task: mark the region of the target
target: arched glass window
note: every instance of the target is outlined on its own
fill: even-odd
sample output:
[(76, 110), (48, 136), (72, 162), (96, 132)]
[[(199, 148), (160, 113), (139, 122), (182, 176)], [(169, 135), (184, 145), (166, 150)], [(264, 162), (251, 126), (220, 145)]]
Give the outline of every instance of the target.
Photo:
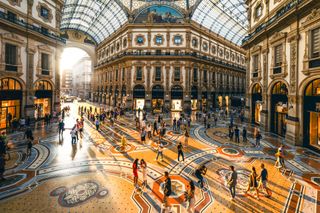
[(252, 93), (255, 94), (261, 94), (261, 86), (259, 84), (255, 84), (252, 89)]
[(279, 94), (286, 95), (288, 94), (288, 90), (286, 85), (282, 82), (276, 82), (278, 83), (274, 84), (272, 91), (272, 94)]
[(305, 92), (305, 96), (320, 96), (320, 79), (315, 79), (317, 80), (314, 80), (308, 84), (308, 86), (306, 88)]
[(43, 80), (41, 80), (35, 83), (35, 90), (52, 90), (52, 86), (50, 82)]
[(0, 90), (21, 90), (21, 84), (16, 80), (12, 78), (4, 78), (0, 80)]

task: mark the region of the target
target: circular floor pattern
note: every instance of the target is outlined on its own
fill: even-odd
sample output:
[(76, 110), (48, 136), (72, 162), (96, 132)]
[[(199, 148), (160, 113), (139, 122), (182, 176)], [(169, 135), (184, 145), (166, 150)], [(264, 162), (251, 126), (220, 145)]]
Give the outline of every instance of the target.
[(115, 146), (116, 147), (111, 147), (110, 151), (114, 154), (127, 153), (132, 151), (135, 150), (136, 147), (135, 146), (131, 144), (127, 144), (124, 149), (119, 145)]
[(218, 147), (217, 149), (218, 153), (222, 154), (229, 157), (234, 157), (238, 158), (243, 156), (244, 154), (241, 150), (236, 148), (230, 147)]
[(100, 198), (101, 198), (105, 197), (108, 193), (106, 189), (104, 189), (99, 192), (99, 184), (95, 182), (91, 181), (87, 181), (89, 182), (83, 182), (75, 185), (69, 188), (62, 186), (57, 188), (52, 191), (51, 190), (50, 196), (59, 196), (58, 201), (59, 204), (64, 207), (73, 207), (81, 204), (95, 197)]

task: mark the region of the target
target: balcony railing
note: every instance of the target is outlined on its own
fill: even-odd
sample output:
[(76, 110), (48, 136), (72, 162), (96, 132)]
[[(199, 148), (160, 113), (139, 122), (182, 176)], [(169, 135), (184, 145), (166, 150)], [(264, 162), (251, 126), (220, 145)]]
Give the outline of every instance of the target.
[(247, 70), (241, 66), (235, 65), (214, 57), (201, 55), (196, 53), (173, 53), (169, 52), (158, 54), (154, 52), (140, 52), (136, 51), (138, 52), (123, 52), (119, 54), (109, 58), (105, 60), (102, 60), (105, 62), (99, 63), (98, 63), (97, 67), (110, 62), (117, 59), (127, 56), (136, 56), (155, 57), (165, 57), (170, 56), (189, 57), (194, 57), (198, 59), (204, 60), (215, 64), (229, 68), (235, 69), (239, 71), (245, 72)]
[(63, 38), (55, 34), (51, 33), (48, 32), (44, 30), (39, 27), (27, 23), (14, 17), (8, 16), (9, 15), (1, 11), (0, 12), (0, 19), (5, 20), (18, 25), (32, 31), (37, 32), (50, 38), (58, 41), (64, 43), (66, 43), (66, 40)]
[(283, 7), (279, 9), (275, 15), (271, 17), (268, 21), (263, 23), (256, 28), (255, 31), (246, 36), (242, 41), (242, 45), (243, 44), (248, 41), (257, 34), (268, 27), (269, 26), (277, 21), (278, 21), (278, 19), (288, 12), (290, 10), (293, 8), (294, 8), (304, 0), (292, 0), (287, 4), (283, 6)]

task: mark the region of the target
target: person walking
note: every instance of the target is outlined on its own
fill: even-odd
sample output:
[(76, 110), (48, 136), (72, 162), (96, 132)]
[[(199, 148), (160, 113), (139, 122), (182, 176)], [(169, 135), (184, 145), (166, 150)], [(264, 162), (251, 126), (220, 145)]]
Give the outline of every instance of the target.
[(72, 129), (70, 133), (71, 135), (71, 143), (72, 145), (76, 144), (77, 140), (77, 135), (76, 124)]
[(169, 176), (169, 172), (168, 174), (167, 170), (164, 174), (165, 178), (164, 185), (164, 189), (163, 193), (164, 191), (163, 203), (165, 208), (169, 207), (168, 206), (167, 200), (169, 196), (170, 196), (172, 192), (171, 187), (171, 180)]
[(256, 192), (256, 196), (259, 201), (259, 194), (258, 187), (257, 176), (258, 178), (255, 167), (252, 167), (251, 173), (249, 177), (249, 184), (247, 189), (245, 193), (247, 194), (250, 189), (253, 188)]
[(182, 157), (182, 161), (184, 161), (184, 156), (182, 143), (180, 142), (177, 147), (178, 151), (178, 160), (180, 163), (180, 155)]
[(259, 130), (257, 130), (256, 137), (256, 142), (255, 146), (258, 147), (260, 147), (260, 141), (262, 137)]
[(26, 154), (27, 156), (31, 156), (31, 152), (33, 144), (33, 141), (30, 137), (28, 140), (27, 146), (27, 150)]
[(175, 117), (173, 120), (173, 130), (174, 132), (177, 131), (177, 121)]
[(163, 146), (161, 142), (159, 140), (158, 145), (157, 151), (156, 162), (158, 159), (160, 155), (161, 157), (161, 161), (163, 161)]
[(148, 139), (151, 140), (152, 138), (151, 130), (152, 131), (151, 125), (149, 122), (147, 126), (147, 131)]
[(283, 168), (285, 169), (284, 156), (284, 152), (283, 147), (285, 146), (281, 145), (278, 149), (275, 155), (277, 159), (275, 163), (275, 165), (278, 169)]
[(154, 137), (157, 133), (158, 135), (158, 130), (157, 125), (158, 127), (156, 119), (153, 124), (153, 135)]
[(144, 144), (145, 144), (146, 140), (146, 133), (145, 128), (142, 128), (141, 135), (141, 143)]
[(269, 189), (267, 185), (268, 179), (268, 173), (267, 169), (266, 169), (264, 164), (262, 162), (261, 167), (261, 171), (259, 177), (258, 175), (259, 182), (258, 189), (265, 190), (267, 194), (266, 198), (267, 197), (271, 197), (271, 193), (272, 194), (270, 189)]
[(233, 128), (230, 124), (229, 126), (229, 137), (230, 141), (233, 141), (233, 135), (234, 133)]
[(63, 138), (64, 126), (65, 125), (63, 120), (62, 118), (59, 122), (58, 126), (59, 136), (59, 138), (61, 134)]
[(235, 135), (235, 142), (240, 143), (240, 131), (238, 127), (237, 125), (234, 131)]
[(188, 201), (187, 212), (189, 213), (193, 213), (195, 210), (195, 186), (193, 181), (191, 179), (189, 182), (189, 185), (187, 193), (187, 203)]
[(247, 131), (245, 127), (243, 127), (242, 135), (243, 139), (243, 142), (247, 142)]
[(96, 119), (95, 122), (96, 130), (99, 131), (100, 122), (99, 119)]
[(142, 187), (146, 189), (148, 185), (147, 184), (147, 163), (143, 160), (145, 159), (141, 159), (140, 164), (140, 166), (142, 170), (143, 180)]
[(205, 175), (207, 171), (207, 167), (206, 169), (205, 165), (200, 165), (195, 171), (195, 175), (198, 179), (198, 184), (200, 184), (200, 188), (203, 188), (204, 187), (203, 182), (204, 178), (203, 175)]
[(33, 133), (30, 127), (28, 127), (25, 132), (24, 134), (24, 138), (28, 139), (32, 139), (33, 141)]
[(138, 163), (139, 159), (136, 158), (133, 163), (132, 170), (133, 168), (133, 178), (134, 176), (133, 180), (134, 186), (136, 188), (138, 188)]
[(231, 199), (233, 200), (235, 198), (236, 194), (237, 177), (237, 172), (235, 170), (234, 166), (230, 166), (231, 171), (231, 175), (228, 181), (228, 184), (231, 195)]
[(188, 130), (186, 130), (184, 136), (185, 137), (184, 140), (184, 146), (187, 147), (188, 147), (188, 145), (189, 135)]

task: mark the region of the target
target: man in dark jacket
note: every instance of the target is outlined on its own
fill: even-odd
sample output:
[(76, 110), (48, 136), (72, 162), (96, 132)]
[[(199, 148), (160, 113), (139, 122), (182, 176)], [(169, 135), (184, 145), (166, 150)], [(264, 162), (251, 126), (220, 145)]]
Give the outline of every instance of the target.
[(164, 187), (164, 194), (163, 203), (166, 208), (167, 206), (167, 200), (169, 196), (170, 196), (172, 191), (171, 188), (171, 180), (169, 176), (169, 173), (167, 172), (166, 171), (164, 175), (166, 179), (165, 178)]

